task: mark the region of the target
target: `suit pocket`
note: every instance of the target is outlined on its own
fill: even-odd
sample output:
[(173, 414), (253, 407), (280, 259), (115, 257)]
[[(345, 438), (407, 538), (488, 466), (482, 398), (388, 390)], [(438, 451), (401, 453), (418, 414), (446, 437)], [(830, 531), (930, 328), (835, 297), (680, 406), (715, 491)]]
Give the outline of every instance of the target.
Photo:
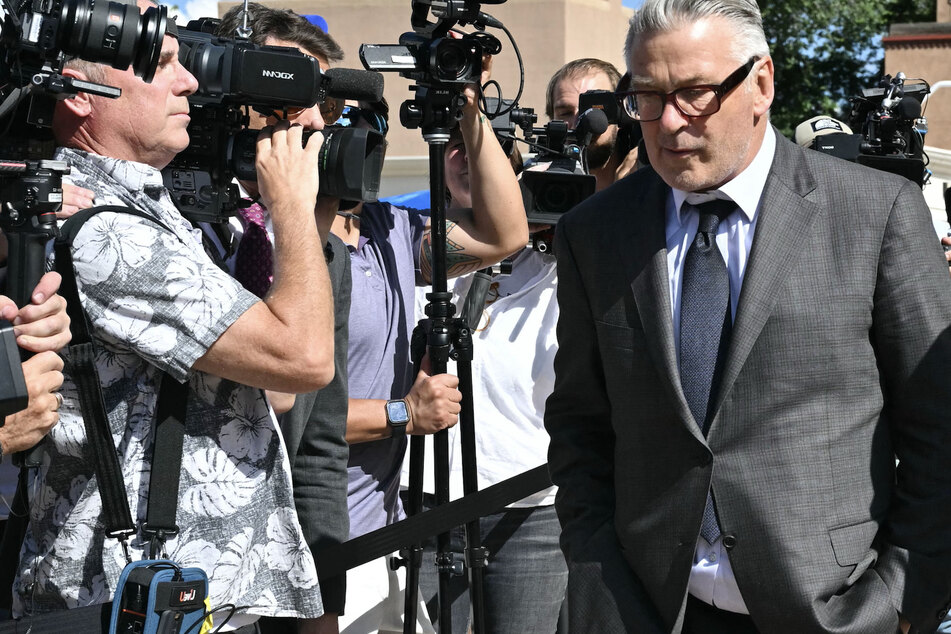
[(603, 321), (595, 319), (594, 321), (601, 349), (610, 348), (617, 348), (625, 350), (634, 350), (634, 330), (629, 327)]
[(833, 528), (828, 531), (836, 560), (839, 565), (844, 567), (855, 566), (870, 555), (875, 556), (871, 551), (871, 545), (879, 529), (879, 523), (873, 519), (860, 523)]

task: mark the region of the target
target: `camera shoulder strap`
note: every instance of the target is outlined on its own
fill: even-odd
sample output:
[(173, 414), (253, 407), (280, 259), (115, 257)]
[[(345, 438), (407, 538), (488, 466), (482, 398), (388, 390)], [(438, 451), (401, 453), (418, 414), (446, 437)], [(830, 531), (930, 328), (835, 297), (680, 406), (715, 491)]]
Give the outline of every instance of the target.
[[(119, 539), (125, 549), (125, 540), (136, 531), (129, 507), (125, 486), (104, 404), (98, 372), (95, 363), (96, 345), (91, 336), (88, 320), (80, 302), (71, 253), (71, 246), (84, 223), (94, 215), (104, 212), (126, 213), (140, 217), (167, 230), (166, 226), (151, 216), (131, 207), (115, 206), (99, 206), (80, 211), (64, 223), (54, 244), (56, 268), (63, 278), (60, 293), (66, 300), (73, 338), (69, 348), (69, 371), (76, 383), (87, 436), (94, 453), (107, 535)], [(147, 520), (142, 532), (161, 541), (178, 531), (175, 523), (188, 385), (180, 383), (166, 373), (162, 377), (153, 429), (153, 466), (162, 465), (151, 470)]]

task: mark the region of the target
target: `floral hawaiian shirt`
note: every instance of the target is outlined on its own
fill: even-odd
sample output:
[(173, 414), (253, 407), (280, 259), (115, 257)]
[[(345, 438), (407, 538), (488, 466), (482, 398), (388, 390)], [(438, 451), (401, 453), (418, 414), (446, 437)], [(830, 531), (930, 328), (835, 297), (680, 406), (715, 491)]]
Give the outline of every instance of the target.
[[(155, 218), (167, 228), (130, 214), (103, 212), (89, 219), (75, 238), (73, 257), (81, 300), (99, 348), (96, 362), (132, 512), (139, 526), (145, 521), (152, 450), (151, 430), (162, 373), (189, 384), (177, 522), (182, 532), (166, 544), (169, 558), (184, 566), (199, 566), (209, 575), (211, 607), (228, 603), (244, 608), (248, 614), (313, 618), (323, 613), (314, 561), (302, 535), (294, 504), (287, 454), (263, 391), (190, 369), (195, 362), (257, 299), (214, 264), (202, 248), (201, 235), (176, 210), (162, 184), (161, 172), (147, 165), (108, 158), (63, 148), (56, 155), (73, 166), (68, 181), (95, 191), (97, 204), (131, 206)], [(67, 373), (62, 391), (65, 398), (58, 423), (45, 442), (45, 460), (31, 489), (31, 519), (14, 588), (17, 615), (109, 602), (125, 560), (119, 542), (104, 535), (101, 499), (74, 383)], [(141, 533), (131, 541), (133, 559), (142, 558), (143, 545)]]

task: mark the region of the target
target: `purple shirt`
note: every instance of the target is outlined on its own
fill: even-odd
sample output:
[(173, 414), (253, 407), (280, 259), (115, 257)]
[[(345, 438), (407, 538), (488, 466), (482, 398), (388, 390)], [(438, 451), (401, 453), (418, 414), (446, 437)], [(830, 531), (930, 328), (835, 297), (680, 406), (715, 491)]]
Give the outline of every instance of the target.
[[(418, 274), (420, 246), (429, 211), (405, 210), (383, 203), (365, 203), (360, 218), (360, 240), (357, 248), (350, 247), (352, 284), (348, 349), (349, 397), (356, 399), (381, 399), (404, 398), (413, 383), (409, 344), (415, 324), (414, 300)], [(352, 538), (392, 523), (403, 515), (398, 495), (400, 472), (407, 441), (388, 439), (351, 445), (348, 469), (348, 503)]]

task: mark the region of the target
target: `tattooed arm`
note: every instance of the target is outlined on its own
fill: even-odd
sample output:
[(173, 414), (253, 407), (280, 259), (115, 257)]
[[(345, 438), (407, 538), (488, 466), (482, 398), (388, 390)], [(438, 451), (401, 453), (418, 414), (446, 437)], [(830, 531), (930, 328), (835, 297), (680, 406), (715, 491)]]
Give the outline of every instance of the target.
[[(454, 277), (495, 264), (526, 245), (528, 240), (527, 222), (518, 182), (511, 163), (493, 133), (490, 122), (478, 110), (475, 87), (471, 85), (464, 91), (468, 99), (458, 131), (453, 133), (446, 152), (446, 181), (453, 200), (447, 215), (447, 277)], [(421, 246), (420, 269), (425, 282), (431, 282), (431, 234), (427, 233)], [(486, 58), (482, 78), (483, 84), (489, 79), (492, 58)]]

